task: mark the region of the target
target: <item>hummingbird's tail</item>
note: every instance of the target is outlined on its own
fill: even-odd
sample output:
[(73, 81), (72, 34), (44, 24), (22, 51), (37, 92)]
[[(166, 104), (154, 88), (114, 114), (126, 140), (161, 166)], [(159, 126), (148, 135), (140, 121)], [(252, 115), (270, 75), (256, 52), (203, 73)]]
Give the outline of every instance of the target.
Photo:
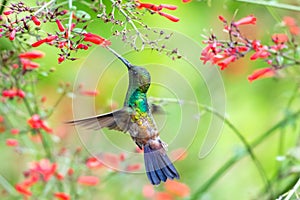
[(158, 185), (162, 181), (164, 182), (168, 179), (175, 179), (173, 178), (179, 179), (179, 175), (177, 171), (172, 163), (168, 157), (164, 148), (160, 147), (159, 149), (155, 149), (151, 148), (149, 144), (148, 144), (144, 146), (144, 159), (146, 171), (148, 178), (153, 185)]

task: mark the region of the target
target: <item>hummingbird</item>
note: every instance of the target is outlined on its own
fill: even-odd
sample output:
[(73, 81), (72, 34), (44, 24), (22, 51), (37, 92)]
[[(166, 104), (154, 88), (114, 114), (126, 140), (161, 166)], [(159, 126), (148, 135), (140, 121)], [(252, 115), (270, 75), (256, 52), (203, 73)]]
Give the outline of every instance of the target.
[(98, 130), (104, 128), (112, 129), (126, 133), (128, 132), (135, 143), (140, 149), (144, 151), (144, 162), (147, 176), (152, 185), (159, 185), (162, 181), (164, 182), (168, 179), (179, 179), (179, 174), (167, 155), (167, 144), (160, 139), (158, 128), (152, 115), (155, 112), (159, 110), (157, 106), (149, 104), (147, 100), (147, 92), (151, 84), (151, 77), (149, 72), (143, 67), (132, 65), (131, 63), (109, 47), (105, 47), (110, 51), (120, 60), (124, 63), (128, 70), (129, 79), (129, 83), (124, 104), (122, 108), (111, 112), (99, 115), (67, 122), (69, 124), (82, 126), (89, 129)]

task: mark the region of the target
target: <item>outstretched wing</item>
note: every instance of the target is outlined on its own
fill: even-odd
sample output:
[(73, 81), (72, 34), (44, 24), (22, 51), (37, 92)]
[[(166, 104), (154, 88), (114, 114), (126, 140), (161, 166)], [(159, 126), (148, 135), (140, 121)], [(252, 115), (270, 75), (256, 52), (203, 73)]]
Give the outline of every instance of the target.
[(87, 128), (88, 129), (98, 130), (105, 127), (116, 130), (125, 132), (129, 129), (129, 125), (131, 121), (130, 118), (130, 111), (127, 109), (122, 109), (116, 111), (104, 114), (91, 117), (77, 120), (70, 121), (66, 122), (67, 124), (76, 125), (82, 126)]

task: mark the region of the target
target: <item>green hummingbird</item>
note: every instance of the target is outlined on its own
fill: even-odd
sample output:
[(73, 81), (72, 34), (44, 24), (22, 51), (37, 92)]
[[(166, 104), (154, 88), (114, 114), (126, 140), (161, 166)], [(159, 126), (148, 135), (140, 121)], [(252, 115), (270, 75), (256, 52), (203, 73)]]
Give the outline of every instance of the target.
[(74, 125), (80, 125), (90, 129), (96, 130), (107, 127), (107, 128), (129, 133), (132, 139), (140, 149), (143, 149), (144, 153), (144, 159), (145, 167), (148, 179), (153, 185), (157, 185), (169, 179), (179, 178), (179, 174), (166, 154), (167, 148), (167, 144), (160, 139), (158, 128), (151, 113), (158, 109), (149, 105), (147, 98), (147, 92), (151, 83), (151, 77), (149, 73), (145, 68), (133, 65), (129, 61), (122, 57), (111, 48), (107, 47), (113, 54), (125, 64), (128, 70), (129, 78), (129, 84), (123, 108), (112, 112), (91, 117), (67, 122), (68, 123)]

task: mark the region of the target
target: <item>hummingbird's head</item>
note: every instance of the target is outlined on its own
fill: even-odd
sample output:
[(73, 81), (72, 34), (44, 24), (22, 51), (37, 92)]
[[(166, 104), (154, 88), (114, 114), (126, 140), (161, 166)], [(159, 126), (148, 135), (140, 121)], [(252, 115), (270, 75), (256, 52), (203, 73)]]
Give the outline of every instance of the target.
[(136, 87), (136, 89), (141, 91), (141, 92), (145, 93), (147, 92), (151, 82), (151, 77), (149, 73), (145, 68), (137, 66), (132, 66), (132, 64), (130, 68), (128, 68), (129, 74), (129, 79), (131, 86)]
[(129, 61), (112, 51), (126, 66), (128, 68), (129, 76), (130, 87), (134, 87), (136, 89), (141, 91), (141, 92), (145, 93), (147, 92), (151, 82), (151, 77), (149, 73), (145, 68), (137, 66), (132, 65)]

